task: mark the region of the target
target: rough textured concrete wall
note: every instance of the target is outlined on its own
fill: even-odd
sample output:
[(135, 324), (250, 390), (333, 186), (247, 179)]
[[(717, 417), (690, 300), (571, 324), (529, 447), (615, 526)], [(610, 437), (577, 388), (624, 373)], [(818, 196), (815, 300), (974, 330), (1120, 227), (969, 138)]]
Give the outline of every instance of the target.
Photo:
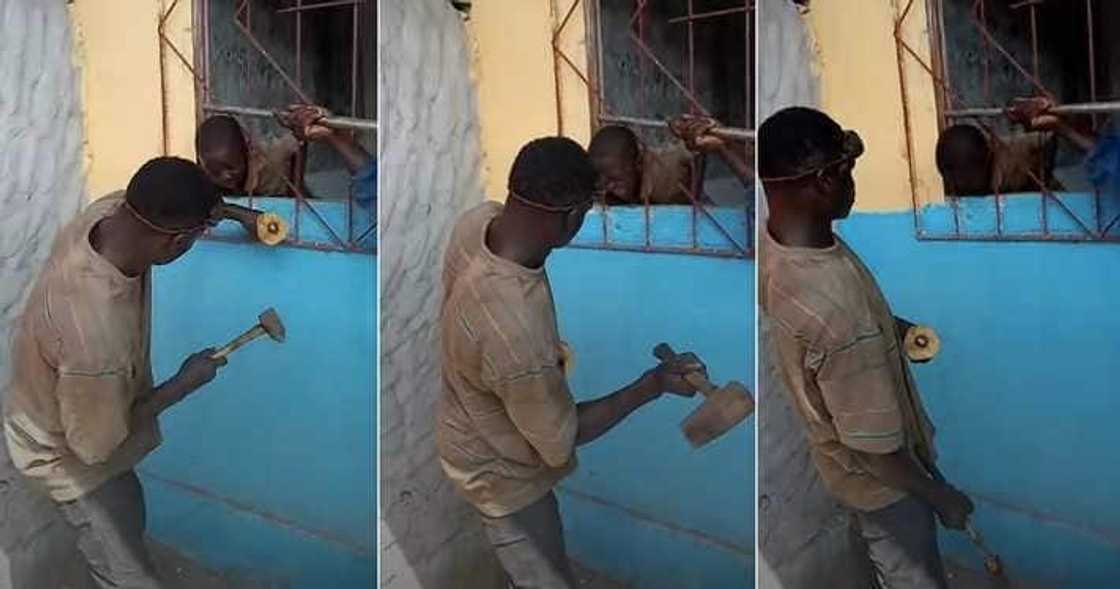
[[(760, 586), (766, 589), (799, 589), (813, 587), (839, 587), (847, 580), (853, 589), (867, 586), (865, 579), (858, 547), (851, 537), (846, 514), (828, 494), (810, 458), (801, 420), (793, 408), (774, 364), (774, 356), (767, 343), (770, 326), (762, 316), (760, 331), (759, 393), (761, 397), (759, 427), (758, 508), (760, 559)], [(790, 0), (764, 0), (761, 4), (759, 60), (759, 116), (761, 121), (780, 109), (791, 106), (815, 106), (818, 102), (814, 47), (802, 18)]]
[(461, 16), (444, 0), (387, 0), (381, 3), (381, 21), (394, 23), (382, 31), (380, 50), (381, 189), (380, 193), (381, 269), (381, 375), (380, 502), (383, 533), (381, 570), (383, 587), (499, 587), (495, 564), (472, 510), (457, 496), (439, 469), (434, 446), (434, 404), (441, 387), (438, 347), (439, 278), (446, 239), (459, 212), (484, 200), (480, 174), (481, 154), (476, 98), (470, 77), (469, 53)]
[[(7, 382), (11, 330), (27, 291), (46, 256), (57, 229), (73, 215), (84, 198), (81, 113), (78, 95), (78, 74), (72, 63), (72, 42), (67, 13), (61, 0), (4, 0), (0, 2), (0, 126), (4, 131), (0, 136), (0, 383)], [(73, 543), (49, 502), (25, 487), (13, 469), (5, 447), (0, 444), (0, 588), (57, 586), (56, 562), (72, 553)]]

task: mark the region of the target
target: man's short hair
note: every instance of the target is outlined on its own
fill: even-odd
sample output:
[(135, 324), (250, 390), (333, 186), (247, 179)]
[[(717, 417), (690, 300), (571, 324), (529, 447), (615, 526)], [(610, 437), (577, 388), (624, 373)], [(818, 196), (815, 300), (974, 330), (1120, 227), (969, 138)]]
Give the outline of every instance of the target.
[(628, 158), (636, 159), (640, 153), (639, 143), (637, 137), (633, 131), (627, 127), (615, 125), (609, 125), (600, 129), (593, 137), (588, 150), (590, 154), (616, 153)]
[(957, 166), (962, 162), (973, 162), (986, 165), (991, 152), (988, 140), (981, 129), (973, 125), (965, 124), (957, 124), (946, 128), (939, 136), (936, 148), (936, 163), (939, 171), (943, 174), (951, 167), (950, 162)]
[(586, 151), (576, 141), (563, 137), (548, 137), (533, 140), (521, 148), (511, 168), (508, 185), (510, 191), (529, 201), (553, 207), (562, 207), (580, 203), (590, 199), (595, 187), (597, 174)]
[(213, 147), (228, 146), (246, 148), (244, 135), (240, 125), (234, 117), (227, 115), (214, 115), (205, 119), (196, 131), (196, 150), (200, 154)]
[(160, 157), (148, 161), (132, 176), (126, 191), (126, 202), (143, 218), (156, 226), (171, 230), (194, 228), (204, 224), (210, 216), (212, 210), (220, 201), (218, 188), (213, 184), (198, 165), (185, 159), (173, 157)]
[(841, 126), (824, 113), (814, 109), (802, 107), (792, 107), (781, 110), (770, 117), (758, 128), (758, 147), (759, 173), (763, 179), (797, 176), (830, 163), (844, 154), (845, 133)]

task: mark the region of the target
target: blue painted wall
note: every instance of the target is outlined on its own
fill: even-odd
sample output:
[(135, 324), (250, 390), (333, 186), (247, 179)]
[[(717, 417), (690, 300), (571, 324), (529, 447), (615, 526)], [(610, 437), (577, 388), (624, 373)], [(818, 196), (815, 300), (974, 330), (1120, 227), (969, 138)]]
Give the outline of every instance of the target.
[[(582, 563), (641, 589), (709, 589), (745, 586), (754, 579), (754, 416), (707, 447), (693, 451), (679, 431), (679, 424), (701, 400), (665, 396), (639, 410), (605, 436), (578, 450), (579, 469), (561, 484), (559, 494), (569, 552)], [(754, 263), (748, 260), (693, 256), (580, 249), (566, 249), (553, 254), (548, 267), (556, 299), (562, 337), (575, 348), (575, 370), (570, 382), (578, 401), (596, 398), (626, 385), (656, 363), (650, 352), (659, 341), (666, 341), (679, 350), (693, 350), (704, 359), (714, 382), (736, 379), (754, 388)]]
[[(376, 454), (374, 431), (376, 262), (373, 255), (316, 251), (286, 247), (267, 248), (256, 244), (201, 241), (186, 257), (155, 272), (153, 304), (153, 353), (158, 381), (173, 375), (186, 355), (208, 346), (220, 346), (253, 324), (262, 309), (275, 306), (287, 328), (287, 342), (280, 345), (264, 338), (236, 352), (214, 382), (168, 412), (163, 420), (164, 445), (141, 465), (148, 503), (149, 528), (154, 537), (175, 547), (210, 567), (302, 588), (372, 588), (374, 577), (374, 482)], [(345, 219), (341, 211), (324, 204), (328, 220)], [(240, 228), (223, 225), (219, 234), (237, 236)], [(283, 208), (285, 203), (265, 203), (265, 208)]]
[[(935, 424), (942, 471), (977, 502), (976, 523), (1014, 577), (1046, 582), (1058, 587), (1109, 587), (1120, 577), (1120, 508), (1116, 508), (1120, 482), (1115, 450), (1120, 444), (1120, 396), (1117, 392), (1116, 369), (1120, 343), (1120, 248), (1113, 244), (933, 242), (916, 240), (912, 212), (885, 214), (857, 214), (840, 224), (839, 232), (872, 268), (897, 315), (935, 327), (942, 338), (942, 352), (933, 362), (914, 368), (923, 398)], [(982, 562), (962, 535), (942, 531), (942, 545), (948, 557), (978, 569)], [(972, 222), (980, 226), (995, 226), (977, 207), (972, 207)], [(928, 218), (949, 218), (946, 210), (932, 210)], [(1032, 206), (1028, 200), (1011, 208)], [(1012, 210), (1012, 218), (1026, 218)]]

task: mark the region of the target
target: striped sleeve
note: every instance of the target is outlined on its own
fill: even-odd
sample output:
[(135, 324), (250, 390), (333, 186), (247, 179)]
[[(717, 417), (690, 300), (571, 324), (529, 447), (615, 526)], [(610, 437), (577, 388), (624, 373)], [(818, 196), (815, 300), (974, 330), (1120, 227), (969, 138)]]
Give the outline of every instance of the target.
[(903, 420), (898, 400), (897, 387), (891, 365), (893, 361), (886, 334), (877, 329), (860, 333), (846, 343), (826, 353), (817, 372), (817, 383), (826, 406), (832, 417), (840, 442), (857, 451), (875, 454), (887, 454), (897, 450), (904, 445)]
[[(57, 339), (57, 380), (54, 391), (59, 404), (60, 418), (70, 450), (83, 462), (91, 465), (105, 462), (129, 436), (133, 395), (129, 382), (132, 370), (127, 331), (131, 328), (116, 310), (119, 305), (95, 282), (78, 288), (79, 274), (66, 276), (73, 282), (62, 285), (48, 294), (47, 313)], [(64, 290), (69, 296), (56, 296)], [(71, 294), (81, 289), (82, 296)]]

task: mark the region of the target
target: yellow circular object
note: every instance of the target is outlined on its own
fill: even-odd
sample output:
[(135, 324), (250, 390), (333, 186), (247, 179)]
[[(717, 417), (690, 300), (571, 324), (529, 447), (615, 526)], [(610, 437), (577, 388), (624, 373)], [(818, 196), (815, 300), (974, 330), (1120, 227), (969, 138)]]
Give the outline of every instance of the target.
[(288, 233), (288, 227), (286, 221), (281, 217), (273, 213), (262, 213), (257, 218), (256, 226), (258, 240), (263, 243), (270, 246), (276, 245), (284, 241)]
[(569, 376), (574, 368), (575, 362), (574, 352), (570, 345), (562, 341), (560, 343), (560, 363), (566, 377)]
[(924, 326), (912, 326), (907, 331), (904, 343), (905, 353), (910, 360), (916, 362), (927, 361), (936, 356), (940, 348), (940, 341), (935, 331), (931, 328)]

